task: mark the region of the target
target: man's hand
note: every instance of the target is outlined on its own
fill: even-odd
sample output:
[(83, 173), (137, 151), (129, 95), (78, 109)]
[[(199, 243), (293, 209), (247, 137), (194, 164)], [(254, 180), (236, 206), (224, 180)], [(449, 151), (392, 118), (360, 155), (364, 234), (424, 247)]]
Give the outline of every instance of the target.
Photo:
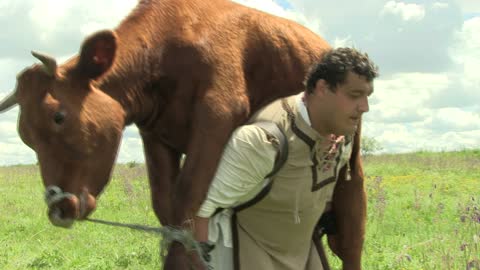
[(208, 242), (208, 230), (209, 218), (204, 218), (197, 216), (195, 216), (193, 220), (193, 234), (195, 239), (199, 242)]
[(203, 262), (199, 257), (197, 251), (193, 250), (187, 252), (185, 248), (181, 243), (177, 242), (173, 242), (170, 246), (169, 251), (164, 263), (164, 270), (207, 270)]

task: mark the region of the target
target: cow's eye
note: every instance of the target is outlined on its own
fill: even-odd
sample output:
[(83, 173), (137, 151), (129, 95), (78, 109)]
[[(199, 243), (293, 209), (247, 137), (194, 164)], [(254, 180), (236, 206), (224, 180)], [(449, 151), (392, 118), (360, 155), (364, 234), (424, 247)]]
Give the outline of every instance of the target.
[(56, 112), (54, 115), (54, 122), (59, 125), (63, 124), (63, 123), (65, 119), (65, 113), (63, 112)]

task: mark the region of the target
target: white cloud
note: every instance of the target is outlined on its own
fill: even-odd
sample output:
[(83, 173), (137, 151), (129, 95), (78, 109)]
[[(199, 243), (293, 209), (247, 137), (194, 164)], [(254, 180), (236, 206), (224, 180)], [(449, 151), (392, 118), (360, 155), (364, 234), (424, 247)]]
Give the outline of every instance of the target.
[(448, 8), (449, 4), (445, 2), (434, 2), (436, 3), (432, 3), (434, 4), (432, 5), (434, 9), (441, 9)]
[[(383, 146), (385, 152), (408, 152), (418, 150), (456, 150), (466, 148), (478, 148), (480, 144), (480, 116), (478, 110), (479, 106), (462, 107), (454, 100), (442, 100), (445, 106), (440, 107), (433, 103), (439, 101), (435, 99), (438, 95), (447, 98), (456, 98), (469, 90), (457, 88), (451, 74), (399, 73), (389, 78), (379, 79), (375, 82), (375, 90), (371, 102), (371, 109), (365, 118), (364, 134), (376, 138)], [(452, 107), (446, 107), (450, 103)], [(452, 91), (453, 95), (449, 96)]]
[(469, 112), (458, 108), (443, 108), (435, 110), (431, 110), (426, 114), (428, 115), (425, 121), (425, 127), (433, 130), (437, 130), (441, 132), (461, 131), (465, 131), (480, 130), (480, 116), (473, 112)]
[(96, 22), (89, 22), (82, 26), (81, 25), (80, 31), (83, 36), (87, 36), (99, 30), (104, 28), (104, 24)]
[(464, 13), (480, 13), (480, 1), (476, 0), (455, 0), (455, 3), (458, 4)]
[(380, 79), (374, 82), (375, 88), (375, 92), (372, 98), (370, 112), (366, 116), (367, 121), (396, 123), (411, 122), (418, 120), (422, 117), (421, 110), (428, 107), (427, 102), (431, 96), (447, 88), (449, 83), (448, 75), (444, 74), (405, 73), (399, 73), (390, 78)]
[(118, 162), (124, 163), (132, 161), (140, 162), (144, 162), (144, 157), (143, 153), (142, 142), (139, 136), (137, 127), (133, 126), (128, 126), (124, 132), (123, 140), (122, 140), (119, 151), (119, 155), (117, 161)]
[[(4, 0), (2, 6), (6, 6), (7, 10), (1, 9), (0, 20), (0, 25), (15, 25), (15, 27), (4, 27), (0, 36), (0, 58), (8, 56), (27, 58), (30, 50), (37, 50), (49, 53), (55, 56), (75, 53), (86, 34), (92, 34), (85, 32), (115, 27), (129, 12), (138, 1), (132, 0), (125, 0), (121, 1), (109, 0), (98, 1), (88, 0), (83, 1), (67, 0), (24, 0), (20, 1)], [(17, 44), (12, 48), (11, 44)]]
[[(100, 30), (106, 28), (113, 28), (117, 26), (124, 17), (128, 15), (131, 10), (136, 6), (138, 0), (129, 0), (117, 1), (113, 0), (95, 1), (81, 1), (69, 0), (77, 4), (76, 9), (81, 10), (85, 13), (86, 18), (82, 21), (82, 25), (98, 26), (98, 29), (90, 29), (93, 30)], [(92, 33), (84, 33), (87, 35)]]
[(261, 0), (263, 1), (255, 0), (233, 0), (233, 1), (243, 5), (257, 9), (264, 12), (295, 21), (310, 29), (312, 31), (316, 33), (321, 35), (325, 30), (324, 26), (319, 18), (307, 18), (304, 14), (294, 11), (286, 9), (276, 2), (272, 0)]
[(15, 137), (17, 137), (16, 124), (16, 122), (3, 120), (5, 121), (0, 121), (0, 129), (2, 133), (2, 136), (4, 136), (8, 138)]
[(414, 4), (408, 4), (401, 2), (392, 1), (388, 1), (381, 12), (381, 15), (385, 15), (390, 14), (401, 17), (405, 21), (418, 21), (422, 20), (425, 16), (425, 9), (422, 5)]
[(354, 42), (350, 36), (349, 36), (342, 38), (336, 37), (334, 41), (332, 46), (335, 48), (344, 47), (355, 47), (355, 46)]
[(439, 151), (450, 151), (466, 149), (478, 149), (480, 142), (480, 129), (465, 131), (460, 131), (456, 130), (452, 131), (438, 132), (418, 125), (408, 124), (396, 124), (382, 123), (376, 124), (365, 122), (363, 130), (364, 135), (374, 137), (381, 144), (383, 148), (382, 152), (391, 152), (398, 153), (411, 152), (420, 150)]
[(5, 78), (0, 80), (0, 96), (5, 96), (11, 92), (15, 87), (17, 74), (19, 73), (26, 67), (33, 63), (11, 58), (0, 58), (0, 78)]
[(452, 55), (456, 62), (462, 66), (463, 66), (463, 71), (464, 77), (463, 81), (466, 87), (476, 88), (477, 93), (480, 88), (480, 78), (479, 74), (480, 66), (480, 16), (465, 21), (461, 30), (456, 33), (457, 40), (457, 44), (454, 45), (452, 51)]
[(320, 3), (316, 0), (288, 0), (295, 11), (303, 14), (308, 20), (320, 20), (320, 32), (326, 40), (333, 44), (350, 38), (354, 43), (355, 47), (368, 52), (380, 67), (383, 75), (401, 72), (425, 72), (430, 73), (446, 71), (451, 68), (452, 60), (447, 53), (453, 38), (453, 31), (460, 29), (463, 22), (463, 17), (459, 8), (455, 3), (448, 2), (448, 6), (444, 8), (434, 8), (432, 4), (428, 4), (424, 1), (417, 0), (413, 1), (391, 1), (379, 0), (357, 1), (346, 0), (324, 1)]
[[(375, 83), (375, 93), (372, 98), (370, 111), (365, 118), (364, 133), (379, 140), (387, 152), (403, 152), (421, 149), (446, 150), (480, 147), (480, 129), (478, 125), (480, 114), (480, 75), (480, 20), (478, 16), (465, 21), (462, 15), (480, 12), (480, 0), (434, 1), (427, 3), (419, 0), (391, 1), (378, 0), (358, 1), (344, 0), (330, 1), (306, 0), (288, 0), (292, 8), (285, 8), (273, 0), (234, 0), (278, 16), (295, 20), (322, 36), (335, 47), (352, 46), (368, 53), (380, 67), (381, 77)], [(0, 24), (16, 26), (5, 27), (0, 35), (0, 99), (8, 94), (15, 86), (15, 76), (24, 68), (37, 61), (29, 54), (32, 49), (46, 52), (57, 57), (59, 64), (77, 52), (85, 36), (97, 30), (115, 27), (137, 2), (136, 0), (117, 1), (113, 0), (96, 1), (54, 0), (0, 0)], [(35, 153), (21, 142), (16, 131), (18, 107), (0, 115), (0, 164), (25, 163), (36, 162)], [(136, 127), (128, 127), (125, 131), (120, 150), (118, 162), (143, 161), (142, 145)]]
[(0, 165), (25, 164), (31, 164), (36, 162), (36, 155), (31, 149), (27, 147), (22, 143), (18, 141), (11, 141), (13, 140), (4, 141), (0, 142), (0, 150), (1, 148), (0, 156), (1, 160)]
[(407, 125), (403, 124), (379, 123), (372, 123), (365, 121), (362, 131), (365, 136), (369, 136), (375, 138), (379, 142), (382, 147), (382, 152), (393, 152), (397, 153), (410, 152), (416, 149), (422, 149), (424, 146), (422, 141), (425, 136), (425, 130), (417, 129), (410, 129)]
[(43, 33), (45, 37), (57, 28), (59, 23), (65, 20), (65, 16), (69, 13), (73, 5), (73, 1), (55, 0), (45, 0), (33, 2), (33, 6), (29, 12), (29, 16), (33, 24), (37, 29)]
[(283, 17), (287, 17), (287, 11), (281, 6), (276, 2), (272, 0), (266, 0), (262, 1), (254, 0), (234, 0), (234, 2), (240, 3), (240, 4), (260, 10), (268, 13)]
[[(448, 150), (456, 150), (465, 148), (474, 149), (478, 149), (480, 144), (480, 130), (480, 129), (462, 132), (451, 131), (446, 133), (442, 135), (438, 141), (439, 142), (435, 147), (442, 147), (446, 146), (445, 149)], [(430, 150), (433, 146), (433, 142), (429, 142)]]
[(22, 4), (21, 1), (2, 0), (0, 0), (0, 9), (2, 12), (0, 13), (0, 17), (8, 17), (12, 15), (13, 15), (13, 11), (20, 5)]

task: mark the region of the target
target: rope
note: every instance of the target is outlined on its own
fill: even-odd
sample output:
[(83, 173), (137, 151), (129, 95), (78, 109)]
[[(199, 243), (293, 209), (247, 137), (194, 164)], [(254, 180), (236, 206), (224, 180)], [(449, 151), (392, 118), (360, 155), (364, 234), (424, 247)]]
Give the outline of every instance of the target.
[[(200, 243), (194, 239), (193, 235), (190, 231), (166, 226), (160, 228), (156, 227), (152, 227), (136, 224), (130, 224), (101, 220), (99, 219), (87, 218), (84, 220), (96, 223), (119, 227), (129, 228), (135, 230), (162, 235), (162, 240), (160, 241), (161, 255), (162, 260), (165, 260), (169, 246), (172, 242), (176, 241), (182, 244), (188, 252), (192, 251), (196, 251), (202, 263), (205, 267), (205, 269), (209, 269), (208, 262), (208, 246), (203, 245), (206, 243)], [(72, 194), (67, 192), (63, 192), (61, 188), (52, 185), (47, 187), (45, 193), (45, 200), (49, 208), (68, 197), (75, 196)], [(81, 209), (84, 209), (85, 198), (80, 198)]]
[(163, 261), (165, 260), (167, 253), (168, 248), (171, 243), (175, 241), (179, 242), (185, 247), (187, 251), (196, 251), (198, 255), (206, 269), (209, 269), (208, 262), (206, 261), (202, 247), (199, 242), (194, 239), (193, 235), (190, 231), (181, 229), (174, 228), (169, 226), (159, 227), (152, 227), (143, 225), (122, 223), (90, 218), (86, 218), (85, 220), (90, 222), (113, 226), (122, 227), (154, 234), (161, 235), (162, 239), (160, 243), (161, 253), (161, 257)]

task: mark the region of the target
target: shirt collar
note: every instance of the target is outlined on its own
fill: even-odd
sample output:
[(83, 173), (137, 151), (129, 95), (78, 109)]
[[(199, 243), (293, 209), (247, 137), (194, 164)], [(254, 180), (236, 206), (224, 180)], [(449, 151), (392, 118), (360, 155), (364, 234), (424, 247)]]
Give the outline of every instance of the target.
[(300, 115), (303, 119), (308, 125), (309, 126), (311, 126), (311, 122), (304, 100), (305, 92), (300, 92), (302, 93), (297, 94), (295, 98), (296, 99), (297, 107), (299, 111)]

